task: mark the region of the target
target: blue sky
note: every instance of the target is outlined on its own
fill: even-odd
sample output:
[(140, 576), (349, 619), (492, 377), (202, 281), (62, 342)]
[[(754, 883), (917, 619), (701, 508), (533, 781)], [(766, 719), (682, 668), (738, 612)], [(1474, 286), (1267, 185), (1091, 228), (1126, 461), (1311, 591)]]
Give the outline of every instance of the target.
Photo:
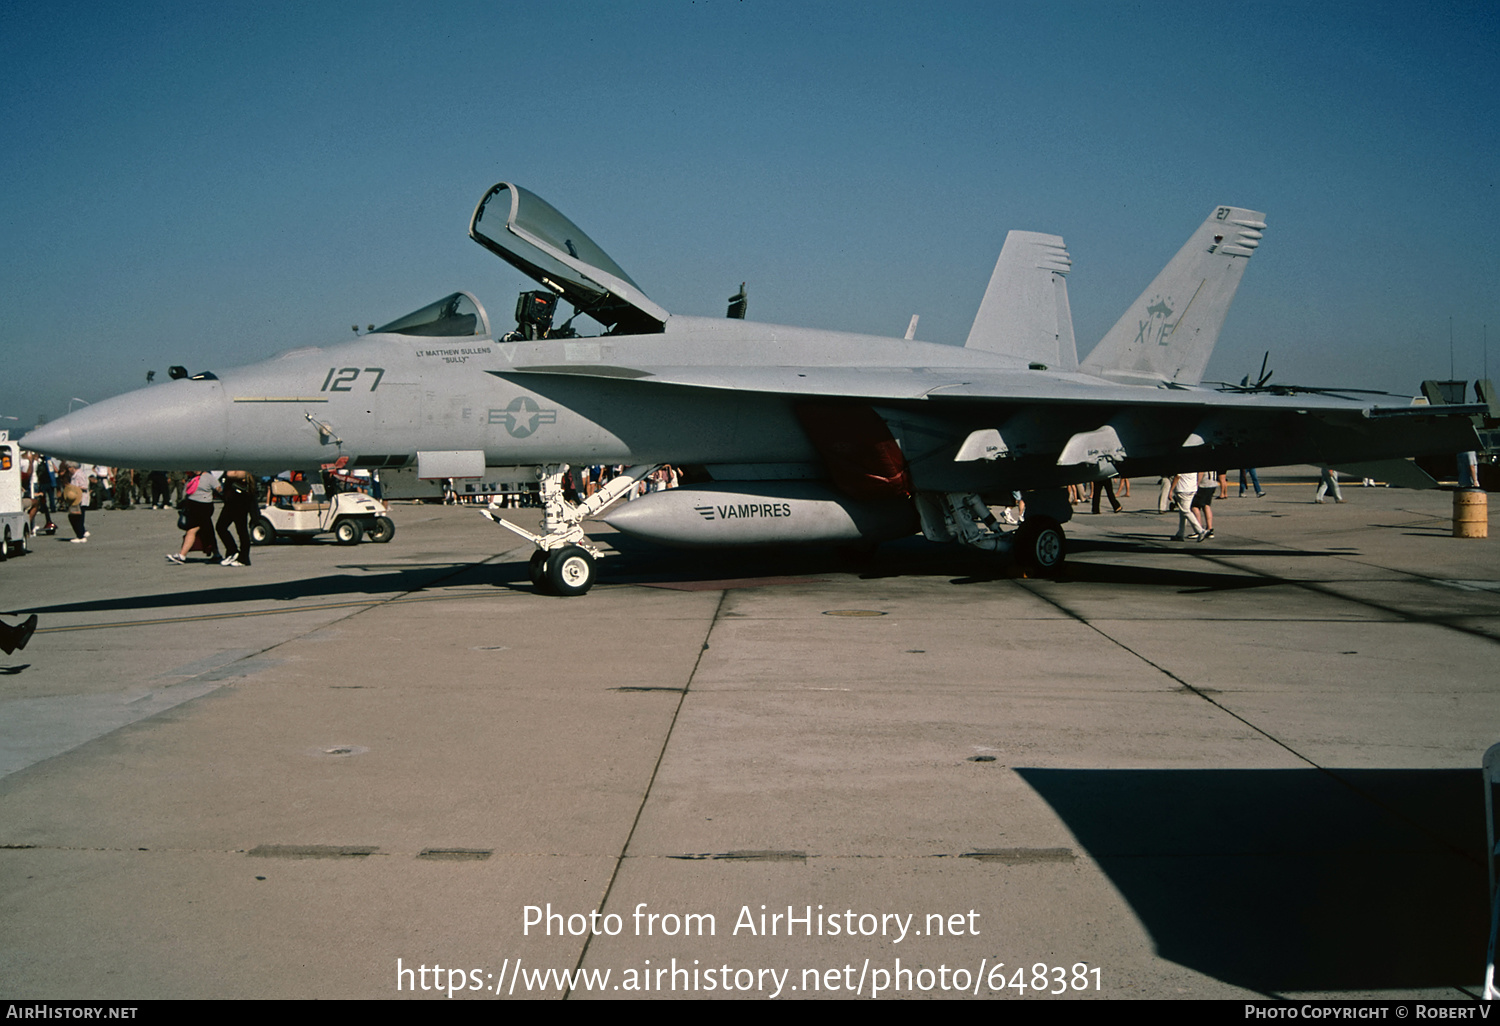
[(1277, 379), (1413, 391), (1422, 377), (1448, 376), (1450, 317), (1457, 375), (1479, 377), (1487, 324), (1500, 377), (1500, 258), (1491, 232), (1500, 220), (1500, 7), (1495, 4), (784, 3), (755, 0), (669, 0), (653, 3), (10, 3), (0, 6), (0, 182), (0, 418), (12, 427), (135, 387), (175, 363), (194, 371), (254, 362), (289, 347), (347, 339), (350, 324), (383, 323), (459, 287), (474, 291), (503, 325), (526, 281), (465, 237), (468, 214), (493, 182), (510, 179), (544, 196), (592, 235), (660, 305), (676, 313), (718, 315), (741, 281), (749, 281), (751, 319), (900, 336), (915, 312), (923, 339), (962, 343), (1008, 228), (1063, 234), (1075, 261), (1069, 287), (1080, 349), (1086, 352), (1216, 204), (1265, 210), (1270, 227), (1231, 312), (1208, 376), (1239, 379), (1269, 350)]

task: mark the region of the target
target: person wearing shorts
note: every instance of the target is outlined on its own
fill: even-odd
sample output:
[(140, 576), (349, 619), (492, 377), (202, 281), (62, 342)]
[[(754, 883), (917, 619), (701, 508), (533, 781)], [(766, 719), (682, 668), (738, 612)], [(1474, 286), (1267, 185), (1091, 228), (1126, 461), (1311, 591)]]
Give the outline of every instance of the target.
[(1202, 538), (1213, 537), (1212, 501), (1219, 486), (1218, 473), (1211, 471), (1200, 472), (1197, 479), (1197, 490), (1190, 507), (1195, 511), (1201, 511), (1198, 516), (1203, 528)]

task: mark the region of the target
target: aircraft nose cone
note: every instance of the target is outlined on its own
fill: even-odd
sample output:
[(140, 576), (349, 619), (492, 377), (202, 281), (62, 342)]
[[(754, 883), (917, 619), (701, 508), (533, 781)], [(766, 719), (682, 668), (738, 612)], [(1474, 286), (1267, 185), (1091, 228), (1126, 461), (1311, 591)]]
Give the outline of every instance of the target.
[(51, 456), (106, 465), (156, 469), (193, 469), (222, 465), (228, 439), (227, 405), (220, 382), (181, 380), (158, 385), (99, 402), (32, 430), (22, 440), (22, 446)]
[(69, 427), (61, 421), (38, 425), (20, 439), (20, 446), (26, 450), (51, 454), (68, 452), (71, 448), (71, 432)]

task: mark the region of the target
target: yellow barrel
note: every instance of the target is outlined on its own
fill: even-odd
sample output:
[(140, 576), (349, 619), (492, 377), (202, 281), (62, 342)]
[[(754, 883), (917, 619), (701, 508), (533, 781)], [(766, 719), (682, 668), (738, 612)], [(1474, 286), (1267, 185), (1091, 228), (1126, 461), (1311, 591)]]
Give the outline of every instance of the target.
[(1487, 538), (1487, 495), (1485, 491), (1477, 489), (1462, 489), (1454, 491), (1453, 510), (1453, 537), (1464, 538)]

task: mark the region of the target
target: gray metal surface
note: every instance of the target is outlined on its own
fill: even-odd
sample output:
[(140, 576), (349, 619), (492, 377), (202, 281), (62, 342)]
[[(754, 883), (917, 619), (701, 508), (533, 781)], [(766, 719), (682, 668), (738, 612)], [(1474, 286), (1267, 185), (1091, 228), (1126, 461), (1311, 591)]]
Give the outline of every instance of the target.
[[(538, 196), (506, 182), (488, 191), (470, 222), (471, 237), (611, 332), (595, 338), (571, 338), (562, 324), (546, 339), (531, 331), (476, 337), (484, 313), (473, 296), (459, 292), (365, 337), (237, 368), (219, 368), (95, 403), (27, 433), (25, 445), (52, 455), (113, 465), (159, 468), (239, 467), (272, 473), (335, 463), (372, 469), (407, 467), (423, 453), (479, 453), (487, 466), (567, 464), (801, 464), (813, 457), (797, 406), (816, 399), (841, 412), (864, 410), (863, 399), (930, 420), (924, 461), (913, 461), (907, 491), (1007, 492), (1091, 481), (1120, 472), (1136, 475), (1195, 471), (1204, 467), (1345, 462), (1464, 451), (1476, 443), (1468, 419), (1433, 412), (1396, 424), (1369, 421), (1370, 408), (1394, 404), (1308, 395), (1286, 398), (1185, 387), (1198, 384), (1243, 273), (1266, 228), (1260, 212), (1217, 206), (1080, 365), (1064, 279), (1069, 260), (1059, 237), (1022, 233), (1002, 253), (967, 347), (668, 313), (649, 300), (579, 228)], [(1005, 445), (957, 472), (952, 458), (976, 429), (998, 432)], [(1069, 440), (1108, 429), (1119, 442), (1108, 456), (1075, 460)], [(858, 434), (824, 444), (868, 453), (879, 441)]]

